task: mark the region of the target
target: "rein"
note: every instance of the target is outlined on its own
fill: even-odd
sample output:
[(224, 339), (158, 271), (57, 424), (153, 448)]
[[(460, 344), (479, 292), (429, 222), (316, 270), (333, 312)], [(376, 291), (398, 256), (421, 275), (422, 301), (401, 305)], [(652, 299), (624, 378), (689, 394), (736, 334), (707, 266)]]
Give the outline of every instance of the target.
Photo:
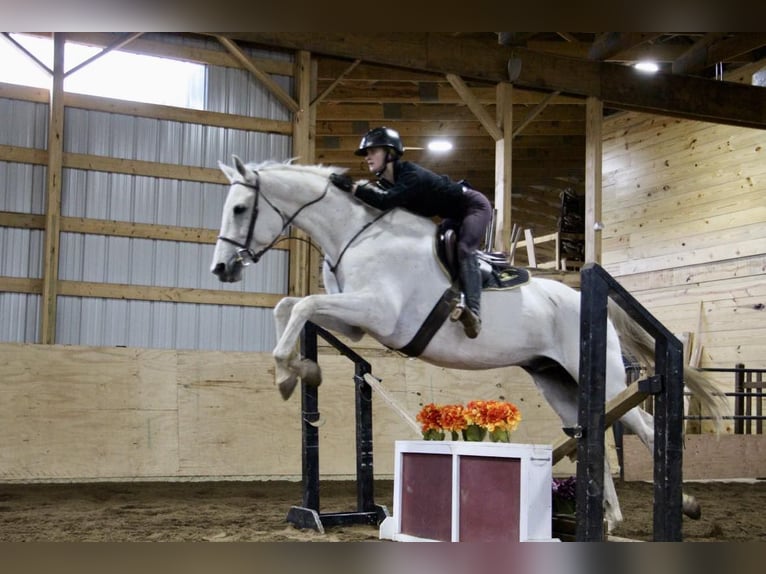
[(329, 265), (329, 261), (326, 256), (325, 259), (328, 263), (330, 271), (334, 274), (339, 266), (344, 255), (347, 250), (360, 235), (367, 229), (389, 212), (385, 211), (379, 214), (374, 218), (362, 226), (359, 231), (352, 236), (341, 251), (335, 264), (333, 265)]
[[(245, 266), (258, 262), (263, 255), (278, 243), (286, 239), (282, 235), (287, 228), (304, 209), (322, 200), (327, 195), (330, 183), (329, 180), (322, 194), (318, 197), (299, 207), (293, 214), (288, 217), (269, 200), (267, 196), (261, 194), (259, 173), (255, 171), (256, 179), (256, 184), (251, 184), (246, 182), (236, 181), (232, 185), (242, 185), (250, 188), (255, 191), (255, 203), (251, 214), (251, 218), (249, 223), (247, 236), (244, 243), (224, 236), (218, 236), (218, 239), (225, 242), (233, 245), (239, 248), (237, 252), (240, 262)], [(249, 247), (252, 241), (255, 225), (259, 212), (259, 201), (261, 196), (268, 205), (279, 215), (282, 220), (283, 224), (279, 234), (267, 245), (256, 253)], [(249, 263), (245, 261), (244, 254), (250, 259)]]

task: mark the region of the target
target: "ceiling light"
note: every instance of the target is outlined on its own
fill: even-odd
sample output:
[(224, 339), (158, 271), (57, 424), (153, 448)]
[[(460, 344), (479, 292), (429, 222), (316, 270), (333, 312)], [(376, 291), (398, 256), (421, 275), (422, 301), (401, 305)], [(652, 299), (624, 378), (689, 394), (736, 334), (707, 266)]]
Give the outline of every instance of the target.
[(434, 140), (428, 143), (428, 148), (430, 151), (441, 152), (446, 152), (451, 150), (453, 146), (452, 143), (446, 140)]
[(634, 64), (634, 68), (640, 71), (648, 73), (654, 73), (658, 71), (659, 67), (657, 63), (652, 61), (641, 61)]

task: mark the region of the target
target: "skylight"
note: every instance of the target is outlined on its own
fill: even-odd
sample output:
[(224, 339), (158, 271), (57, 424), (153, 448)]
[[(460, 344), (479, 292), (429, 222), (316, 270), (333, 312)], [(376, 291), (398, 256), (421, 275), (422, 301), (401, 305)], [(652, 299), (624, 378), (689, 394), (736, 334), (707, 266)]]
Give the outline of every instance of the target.
[[(64, 90), (69, 92), (196, 109), (204, 109), (205, 77), (205, 66), (193, 63), (112, 50), (66, 77), (64, 81)], [(52, 76), (4, 36), (0, 40), (0, 82), (51, 89)], [(48, 68), (53, 69), (53, 43), (51, 39), (12, 33), (13, 38)], [(102, 51), (101, 48), (66, 42), (64, 70), (69, 70)]]

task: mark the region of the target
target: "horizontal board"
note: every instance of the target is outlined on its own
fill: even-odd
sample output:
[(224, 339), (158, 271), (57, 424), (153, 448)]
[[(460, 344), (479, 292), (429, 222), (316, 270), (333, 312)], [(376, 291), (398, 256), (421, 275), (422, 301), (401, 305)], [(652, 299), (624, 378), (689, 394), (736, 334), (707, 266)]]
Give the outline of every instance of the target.
[[(708, 434), (686, 435), (684, 440), (683, 461), (683, 480), (710, 479), (766, 478), (766, 435), (723, 435), (718, 437)], [(640, 480), (653, 481), (653, 461), (649, 453), (636, 436), (626, 435), (624, 439), (624, 479), (628, 481)]]

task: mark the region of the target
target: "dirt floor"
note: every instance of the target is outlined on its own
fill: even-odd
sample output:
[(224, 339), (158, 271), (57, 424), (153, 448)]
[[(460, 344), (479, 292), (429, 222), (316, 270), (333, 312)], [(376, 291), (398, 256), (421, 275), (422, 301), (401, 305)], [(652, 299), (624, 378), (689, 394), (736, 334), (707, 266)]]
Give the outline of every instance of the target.
[[(287, 510), (301, 501), (301, 484), (292, 482), (187, 482), (183, 483), (131, 483), (0, 485), (0, 542), (25, 541), (267, 541), (378, 541), (378, 527), (364, 525), (328, 528), (324, 535), (312, 530), (299, 530), (286, 522)], [(683, 520), (684, 541), (766, 541), (766, 481), (755, 482), (730, 482), (688, 483), (685, 490), (702, 502), (703, 514), (699, 521)], [(631, 539), (652, 540), (652, 485), (648, 483), (618, 483), (617, 488), (626, 522), (614, 534)], [(321, 512), (351, 511), (355, 509), (356, 494), (353, 482), (322, 481)], [(380, 481), (375, 484), (375, 502), (393, 510), (391, 481)]]

